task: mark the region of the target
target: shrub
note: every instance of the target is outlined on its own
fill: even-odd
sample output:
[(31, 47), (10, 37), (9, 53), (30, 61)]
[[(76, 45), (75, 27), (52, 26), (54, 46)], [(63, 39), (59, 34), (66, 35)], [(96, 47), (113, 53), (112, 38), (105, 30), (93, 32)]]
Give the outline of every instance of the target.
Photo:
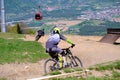
[(20, 34), (22, 33), (21, 30), (21, 29), (18, 23), (17, 24), (13, 26), (8, 26), (6, 27), (7, 29), (6, 28), (7, 32)]
[(28, 27), (27, 27), (21, 23), (17, 23), (16, 25), (12, 26), (7, 26), (7, 32), (20, 34), (35, 34), (35, 31), (32, 29)]

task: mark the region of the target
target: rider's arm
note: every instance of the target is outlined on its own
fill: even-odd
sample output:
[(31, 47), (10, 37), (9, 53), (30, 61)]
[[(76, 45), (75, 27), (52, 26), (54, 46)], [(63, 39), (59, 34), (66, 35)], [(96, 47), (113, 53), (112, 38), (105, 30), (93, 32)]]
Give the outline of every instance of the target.
[(74, 44), (73, 41), (67, 38), (61, 34), (60, 35), (60, 39), (61, 39), (73, 45)]

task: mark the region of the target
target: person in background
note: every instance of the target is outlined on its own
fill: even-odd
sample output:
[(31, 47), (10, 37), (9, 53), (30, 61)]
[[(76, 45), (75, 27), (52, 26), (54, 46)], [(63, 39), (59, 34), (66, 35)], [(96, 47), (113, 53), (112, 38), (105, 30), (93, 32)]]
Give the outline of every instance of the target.
[[(72, 41), (73, 40), (71, 40), (67, 38), (61, 34), (60, 33), (60, 29), (56, 27), (53, 29), (53, 35), (52, 33), (46, 42), (46, 52), (50, 54), (49, 55), (53, 58), (55, 58), (56, 53), (59, 55), (57, 56), (58, 58), (59, 63), (60, 61), (59, 65), (61, 69), (64, 65), (64, 67), (67, 66), (65, 55), (64, 51), (60, 48), (57, 46), (59, 44), (60, 40), (63, 40), (67, 42), (72, 45), (73, 48), (75, 45)], [(65, 62), (63, 64), (60, 62)], [(59, 56), (61, 57), (58, 57)]]
[(44, 29), (39, 29), (41, 30), (38, 30), (35, 37), (35, 41), (38, 41), (43, 35), (44, 37), (45, 32), (44, 34)]

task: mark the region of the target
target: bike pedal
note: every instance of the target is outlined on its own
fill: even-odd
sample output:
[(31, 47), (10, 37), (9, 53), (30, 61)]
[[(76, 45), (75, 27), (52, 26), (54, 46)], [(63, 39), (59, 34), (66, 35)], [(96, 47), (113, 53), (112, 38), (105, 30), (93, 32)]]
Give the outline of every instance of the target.
[(55, 67), (51, 66), (50, 65), (50, 69), (51, 71), (55, 70)]
[(68, 68), (70, 66), (68, 65), (64, 65), (63, 68)]

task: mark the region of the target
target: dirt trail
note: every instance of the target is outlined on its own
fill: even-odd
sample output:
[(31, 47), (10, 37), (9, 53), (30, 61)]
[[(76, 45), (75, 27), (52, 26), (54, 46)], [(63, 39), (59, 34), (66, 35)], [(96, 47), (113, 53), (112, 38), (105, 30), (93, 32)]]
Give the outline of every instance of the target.
[[(93, 36), (78, 36), (64, 35), (67, 37), (73, 40), (73, 42), (77, 45), (72, 49), (71, 49), (74, 54), (75, 55), (76, 55), (82, 60), (84, 67), (88, 67), (92, 65), (106, 62), (120, 59), (120, 46), (118, 46), (110, 44), (104, 43), (100, 43), (99, 40), (103, 37)], [(37, 63), (26, 63), (16, 64), (18, 63), (12, 64), (8, 64), (0, 65), (0, 77), (6, 77), (11, 78), (8, 80), (26, 80), (28, 78), (41, 77), (39, 76), (43, 75), (43, 66), (44, 60), (42, 60)], [(45, 46), (46, 39), (50, 36), (46, 35), (40, 39), (39, 42), (42, 43), (43, 46)], [(63, 41), (61, 41), (61, 45), (60, 43), (59, 47), (64, 48), (70, 46), (69, 44)], [(34, 40), (34, 36), (31, 36), (27, 35), (25, 40)], [(117, 41), (120, 42), (120, 40)]]

